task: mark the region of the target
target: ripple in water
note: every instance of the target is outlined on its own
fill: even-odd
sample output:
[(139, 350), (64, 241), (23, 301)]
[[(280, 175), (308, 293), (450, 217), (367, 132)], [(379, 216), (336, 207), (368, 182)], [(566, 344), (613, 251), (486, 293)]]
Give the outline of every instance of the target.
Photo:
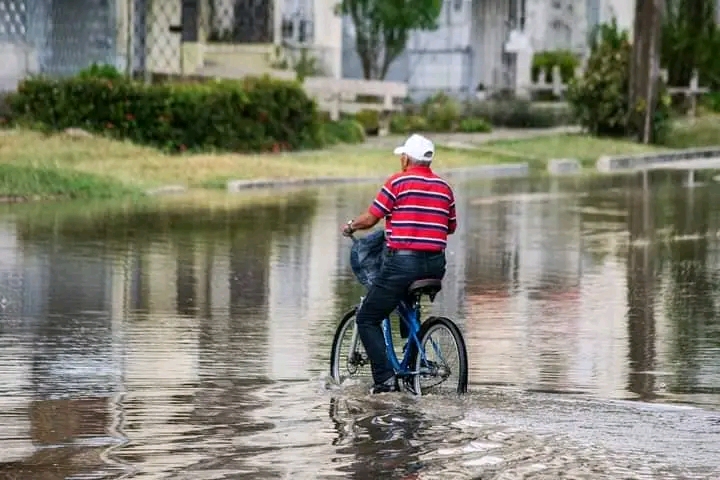
[(346, 240), (337, 237), (337, 225), (366, 206), (373, 189), (350, 187), (298, 192), (260, 206), (139, 207), (121, 213), (61, 212), (44, 205), (43, 215), (14, 210), (0, 220), (0, 459), (0, 479), (170, 478), (175, 479), (370, 478), (427, 479), (641, 479), (720, 478), (720, 342), (716, 308), (720, 218), (715, 212), (719, 194), (710, 187), (673, 195), (671, 189), (642, 197), (620, 180), (597, 179), (563, 184), (518, 180), (460, 185), (457, 194), (462, 226), (450, 243), (444, 291), (428, 311), (457, 319), (468, 341), (471, 393), (462, 398), (430, 396), (419, 399), (397, 394), (368, 397), (366, 384), (332, 385), (326, 378), (332, 337), (339, 318), (363, 293), (349, 273)]

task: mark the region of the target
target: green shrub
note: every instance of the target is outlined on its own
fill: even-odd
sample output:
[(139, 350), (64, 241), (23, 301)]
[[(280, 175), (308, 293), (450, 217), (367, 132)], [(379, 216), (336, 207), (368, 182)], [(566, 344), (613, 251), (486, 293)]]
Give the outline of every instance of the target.
[[(531, 75), (533, 82), (546, 81), (553, 82), (552, 72), (554, 67), (559, 67), (560, 76), (563, 83), (568, 84), (575, 76), (575, 72), (580, 63), (578, 56), (572, 52), (567, 50), (556, 50), (552, 51), (537, 52), (533, 57)], [(558, 96), (552, 91), (544, 90), (546, 91), (533, 91), (532, 96), (533, 100), (538, 101), (554, 101), (558, 100)]]
[(0, 128), (8, 126), (12, 123), (12, 119), (13, 117), (11, 108), (9, 104), (9, 93), (4, 92), (0, 92)]
[[(713, 112), (720, 112), (720, 92), (711, 92), (706, 94), (701, 97), (700, 104)], [(1, 99), (0, 102), (1, 105)]]
[(390, 133), (397, 134), (406, 134), (410, 132), (409, 123), (408, 119), (409, 115), (402, 113), (393, 114), (390, 118), (389, 127)]
[[(632, 49), (627, 31), (620, 30), (615, 21), (601, 26), (597, 40), (593, 43), (590, 57), (583, 77), (571, 82), (568, 91), (568, 99), (580, 124), (596, 135), (624, 136), (636, 133), (631, 116), (642, 112), (643, 107), (639, 106), (635, 112), (631, 112), (629, 106), (629, 89)], [(669, 128), (669, 102), (664, 88), (661, 84), (659, 98), (652, 135), (653, 141), (660, 141)]]
[(173, 151), (212, 149), (235, 151), (272, 151), (316, 147), (320, 141), (320, 125), (316, 103), (306, 95), (299, 83), (272, 79), (268, 77), (248, 78), (241, 81), (213, 81), (202, 83), (168, 83), (148, 85), (122, 77), (114, 80), (87, 76), (63, 79), (33, 78), (22, 81), (17, 92), (10, 97), (11, 112), (24, 124), (54, 130), (75, 127)]
[(545, 51), (535, 53), (533, 57), (531, 75), (534, 82), (546, 77), (551, 79), (553, 66), (559, 66), (562, 80), (565, 84), (574, 78), (576, 69), (580, 63), (579, 58), (573, 52), (566, 50), (556, 50), (554, 51)]
[(403, 113), (397, 113), (392, 115), (389, 126), (390, 132), (396, 134), (407, 134), (411, 132), (417, 132), (428, 131), (428, 123), (426, 119), (420, 115), (416, 115)]
[(487, 133), (492, 131), (492, 126), (485, 120), (481, 118), (469, 117), (461, 120), (459, 124), (459, 131), (467, 133)]
[(368, 135), (377, 135), (379, 130), (380, 122), (380, 116), (378, 111), (369, 109), (361, 110), (355, 114), (355, 120), (361, 124), (364, 128), (364, 132)]
[(365, 140), (365, 132), (363, 126), (357, 121), (348, 119), (344, 119), (336, 122), (331, 121), (327, 122), (322, 125), (322, 141), (323, 145), (334, 145), (340, 143), (356, 144), (361, 143)]
[(77, 78), (87, 79), (90, 78), (102, 78), (112, 80), (117, 80), (125, 78), (125, 75), (112, 65), (102, 64), (93, 64), (77, 73)]
[(342, 120), (338, 122), (340, 136), (338, 137), (345, 143), (355, 144), (364, 142), (366, 138), (364, 128), (360, 123), (355, 120)]
[(599, 135), (623, 135), (627, 134), (629, 115), (628, 100), (631, 47), (627, 31), (620, 31), (614, 24), (601, 29), (599, 41), (592, 50), (584, 76), (571, 82), (568, 92), (568, 98), (580, 123), (592, 133)]
[(471, 116), (485, 119), (493, 126), (511, 128), (546, 128), (572, 124), (572, 113), (570, 107), (563, 103), (547, 104), (537, 104), (523, 99), (506, 99), (508, 100), (487, 101), (474, 104), (470, 108)]
[(455, 130), (459, 121), (461, 113), (461, 107), (459, 103), (447, 95), (441, 92), (431, 97), (424, 102), (421, 108), (422, 115), (427, 121), (430, 130), (436, 132), (450, 132)]

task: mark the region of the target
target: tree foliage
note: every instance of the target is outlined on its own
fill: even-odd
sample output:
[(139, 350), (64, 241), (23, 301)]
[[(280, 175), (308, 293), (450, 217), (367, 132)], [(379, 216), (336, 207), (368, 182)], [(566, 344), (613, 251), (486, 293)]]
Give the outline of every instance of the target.
[[(630, 109), (629, 98), (631, 61), (633, 52), (628, 31), (619, 28), (615, 20), (610, 23), (601, 25), (596, 29), (591, 42), (591, 53), (583, 76), (571, 81), (567, 98), (579, 123), (592, 134), (624, 137), (638, 134), (637, 127), (631, 120), (634, 112)], [(659, 84), (659, 93), (655, 107), (650, 140), (655, 143), (661, 142), (666, 134), (669, 123), (669, 105), (664, 85)]]
[(714, 88), (720, 85), (720, 57), (717, 53), (720, 46), (720, 30), (716, 22), (716, 9), (715, 0), (666, 0), (666, 10), (663, 24), (662, 41), (662, 64), (668, 71), (669, 84), (675, 86), (687, 86), (695, 68), (699, 71), (701, 82)]
[(365, 79), (384, 79), (392, 62), (398, 58), (406, 48), (409, 35), (413, 30), (433, 30), (437, 28), (437, 20), (441, 12), (443, 4), (443, 0), (342, 0), (340, 7), (342, 13), (350, 17), (355, 27), (356, 49), (361, 61)]
[(614, 19), (612, 23), (599, 25), (591, 42), (591, 53), (583, 77), (573, 80), (568, 91), (568, 100), (572, 106), (579, 122), (593, 134), (600, 135), (622, 136), (627, 134), (628, 120), (628, 94), (630, 71), (631, 45), (628, 32), (619, 29)]

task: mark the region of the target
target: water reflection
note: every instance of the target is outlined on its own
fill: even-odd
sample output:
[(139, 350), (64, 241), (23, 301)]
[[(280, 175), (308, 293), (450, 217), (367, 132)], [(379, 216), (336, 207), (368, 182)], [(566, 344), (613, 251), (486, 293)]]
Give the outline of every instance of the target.
[[(684, 402), (715, 408), (720, 407), (720, 324), (715, 316), (718, 279), (718, 188), (684, 189), (671, 178), (650, 194), (640, 191), (625, 177), (585, 180), (526, 180), (468, 183), (457, 189), (460, 227), (448, 246), (449, 265), (443, 291), (429, 311), (456, 318), (468, 341), (471, 388), (483, 394), (460, 401), (451, 399), (374, 403), (357, 390), (337, 396), (323, 385), (333, 333), (340, 315), (363, 293), (350, 274), (346, 240), (338, 236), (336, 227), (368, 203), (374, 189), (356, 186), (294, 193), (255, 205), (125, 208), (88, 214), (43, 207), (43, 212), (8, 209), (0, 223), (0, 478), (112, 478), (121, 474), (155, 478), (322, 478), (340, 473), (350, 478), (413, 478), (432, 471), (447, 478), (465, 478), (506, 464), (520, 446), (546, 447), (547, 461), (558, 459), (545, 441), (493, 428), (535, 408), (522, 397), (495, 397), (496, 385), (515, 386), (526, 392), (590, 393), (596, 398)], [(578, 422), (574, 406), (560, 407), (558, 424)], [(462, 424), (464, 417), (495, 411), (482, 427)], [(690, 446), (704, 468), (719, 455)], [(696, 436), (718, 434), (716, 427), (699, 427)], [(526, 474), (531, 466), (516, 462), (508, 469)], [(487, 449), (504, 452), (467, 459)], [(621, 435), (610, 429), (606, 438)]]

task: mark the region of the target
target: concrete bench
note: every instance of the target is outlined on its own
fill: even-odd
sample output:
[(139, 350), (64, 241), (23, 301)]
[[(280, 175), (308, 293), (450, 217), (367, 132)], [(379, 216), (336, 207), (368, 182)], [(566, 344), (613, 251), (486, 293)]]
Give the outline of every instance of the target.
[[(395, 99), (402, 100), (408, 95), (408, 87), (406, 83), (371, 80), (349, 79), (338, 79), (327, 77), (306, 77), (303, 84), (307, 92), (317, 100), (321, 110), (330, 112), (331, 118), (338, 119), (340, 112), (353, 114), (365, 109), (374, 110), (385, 113), (399, 110), (401, 107), (395, 104)], [(382, 99), (379, 103), (363, 102), (357, 102), (357, 96), (376, 97)]]
[(565, 175), (576, 174), (580, 172), (582, 168), (579, 161), (577, 159), (569, 158), (564, 159), (553, 159), (549, 160), (547, 167), (548, 172), (552, 175)]

